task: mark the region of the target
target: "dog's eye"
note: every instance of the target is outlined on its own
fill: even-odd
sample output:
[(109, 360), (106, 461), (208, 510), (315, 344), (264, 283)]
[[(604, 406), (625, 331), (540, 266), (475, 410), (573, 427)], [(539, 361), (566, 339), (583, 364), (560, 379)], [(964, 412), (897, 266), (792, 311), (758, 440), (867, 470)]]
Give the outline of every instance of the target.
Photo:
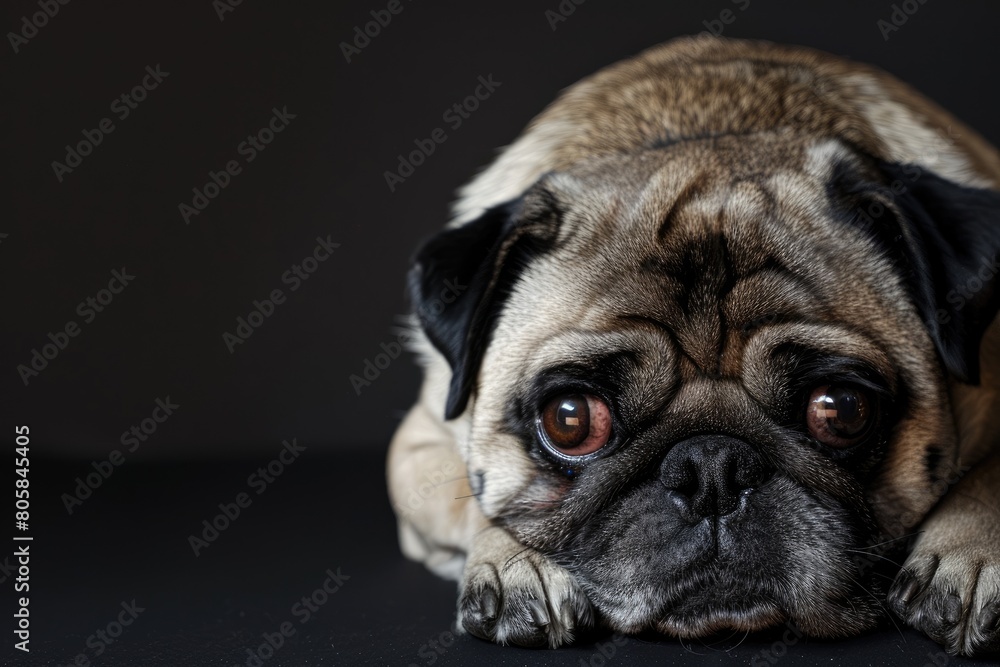
[(611, 428), (611, 413), (606, 403), (596, 396), (579, 394), (569, 394), (556, 397), (547, 404), (541, 416), (541, 429), (548, 445), (559, 453), (570, 456), (581, 456), (595, 452), (605, 445), (609, 439)]
[(825, 385), (817, 388), (812, 392), (807, 408), (806, 421), (811, 435), (822, 444), (836, 448), (847, 448), (860, 442), (868, 433), (874, 420), (873, 402), (863, 390), (853, 387), (838, 385)]

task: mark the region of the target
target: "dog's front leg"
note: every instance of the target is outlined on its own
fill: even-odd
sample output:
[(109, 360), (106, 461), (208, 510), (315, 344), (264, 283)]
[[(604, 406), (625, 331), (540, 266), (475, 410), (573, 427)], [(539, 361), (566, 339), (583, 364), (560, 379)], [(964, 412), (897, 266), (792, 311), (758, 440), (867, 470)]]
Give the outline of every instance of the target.
[(593, 611), (589, 601), (570, 573), (540, 553), (519, 543), (509, 532), (498, 526), (490, 526), (475, 535), (464, 573), (459, 601), (459, 619), (462, 626), (472, 634), (495, 642), (530, 647), (555, 647), (572, 642), (577, 632), (590, 628), (594, 621)]
[(995, 455), (981, 463), (946, 494), (939, 505), (921, 527), (922, 532), (889, 594), (890, 605), (899, 616), (943, 645), (952, 654), (976, 655), (1000, 651), (1000, 455)]
[(570, 573), (533, 549), (523, 546), (506, 530), (493, 524), (483, 515), (470, 487), (467, 470), (450, 431), (420, 402), (406, 416), (391, 444), (388, 465), (389, 492), (398, 518), (402, 551), (410, 558), (422, 562), (442, 576), (460, 580), (459, 625), (476, 636), (500, 643), (527, 646), (557, 646), (571, 642), (576, 632), (593, 626), (593, 614), (590, 603)]

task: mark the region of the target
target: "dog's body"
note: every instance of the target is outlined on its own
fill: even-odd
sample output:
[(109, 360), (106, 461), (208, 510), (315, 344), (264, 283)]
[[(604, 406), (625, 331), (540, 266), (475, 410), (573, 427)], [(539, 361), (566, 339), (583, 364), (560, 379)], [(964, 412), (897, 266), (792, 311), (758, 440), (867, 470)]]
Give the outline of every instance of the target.
[[(412, 281), (427, 380), (391, 446), (388, 475), (404, 553), (461, 582), (460, 619), (469, 632), (495, 641), (528, 645), (563, 644), (596, 619), (621, 632), (651, 630), (696, 637), (721, 629), (756, 630), (789, 620), (811, 636), (844, 636), (870, 627), (885, 613), (885, 593), (868, 575), (873, 563), (920, 530), (888, 598), (892, 610), (954, 651), (970, 654), (1000, 649), (1000, 334), (994, 285), (1000, 230), (1000, 156), (968, 127), (879, 70), (800, 48), (706, 38), (677, 40), (603, 70), (570, 88), (461, 193), (451, 225), (421, 251)], [(586, 410), (587, 441), (564, 448), (552, 441), (581, 426), (572, 409)], [(602, 427), (603, 439), (594, 451), (582, 449)]]

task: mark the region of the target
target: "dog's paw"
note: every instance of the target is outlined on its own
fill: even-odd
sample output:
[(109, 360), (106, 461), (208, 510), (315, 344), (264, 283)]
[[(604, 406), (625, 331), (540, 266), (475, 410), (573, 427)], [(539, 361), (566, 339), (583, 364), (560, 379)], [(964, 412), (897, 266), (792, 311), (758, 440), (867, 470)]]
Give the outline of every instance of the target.
[(917, 548), (909, 558), (893, 584), (888, 597), (889, 606), (902, 619), (944, 646), (949, 653), (969, 656), (989, 654), (1000, 651), (1000, 553), (985, 553), (978, 549), (955, 544), (952, 548), (931, 550)]
[(533, 549), (523, 547), (499, 529), (492, 529), (490, 535), (479, 543), (467, 562), (461, 588), (458, 609), (458, 624), (471, 634), (490, 641), (527, 647), (555, 647), (573, 642), (575, 633), (592, 627), (594, 618), (591, 604), (570, 573)]

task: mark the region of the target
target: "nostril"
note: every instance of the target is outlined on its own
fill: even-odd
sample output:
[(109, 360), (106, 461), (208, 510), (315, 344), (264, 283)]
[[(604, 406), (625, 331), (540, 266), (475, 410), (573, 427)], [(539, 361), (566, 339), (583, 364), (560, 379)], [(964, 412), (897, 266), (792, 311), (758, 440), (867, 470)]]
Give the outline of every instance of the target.
[(698, 473), (690, 462), (685, 465), (678, 482), (679, 482), (674, 488), (677, 492), (689, 498), (693, 498), (698, 493), (699, 487), (699, 482)]
[(698, 471), (694, 465), (689, 461), (685, 461), (675, 467), (666, 474), (662, 474), (660, 480), (662, 484), (679, 496), (689, 500), (695, 497), (699, 491), (700, 484)]
[(746, 496), (770, 478), (770, 470), (759, 454), (745, 442), (726, 436), (696, 436), (674, 444), (665, 456), (660, 468), (660, 479), (684, 512), (690, 512), (692, 517), (725, 516), (742, 507)]
[(722, 484), (720, 488), (741, 489), (743, 486), (738, 478), (740, 474), (736, 461), (731, 458), (727, 458), (722, 464), (723, 468), (722, 473)]
[(770, 480), (773, 475), (773, 471), (763, 466), (750, 465), (742, 469), (735, 470), (733, 480), (735, 483), (733, 488), (742, 489), (755, 489), (760, 487)]

